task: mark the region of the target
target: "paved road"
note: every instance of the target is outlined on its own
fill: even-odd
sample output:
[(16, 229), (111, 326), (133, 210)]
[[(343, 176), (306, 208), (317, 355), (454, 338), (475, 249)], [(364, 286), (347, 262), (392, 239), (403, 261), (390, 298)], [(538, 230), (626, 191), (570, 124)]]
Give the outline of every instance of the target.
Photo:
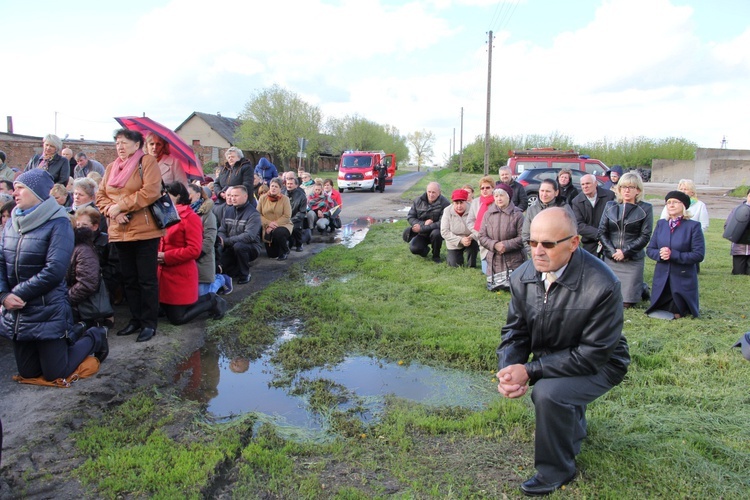
[(407, 205), (401, 198), (402, 194), (426, 174), (423, 172), (413, 172), (395, 177), (393, 185), (387, 186), (384, 193), (364, 191), (346, 191), (342, 194), (343, 208), (341, 216), (344, 225), (359, 218), (368, 216), (377, 219), (392, 218), (404, 218), (406, 214), (403, 210)]

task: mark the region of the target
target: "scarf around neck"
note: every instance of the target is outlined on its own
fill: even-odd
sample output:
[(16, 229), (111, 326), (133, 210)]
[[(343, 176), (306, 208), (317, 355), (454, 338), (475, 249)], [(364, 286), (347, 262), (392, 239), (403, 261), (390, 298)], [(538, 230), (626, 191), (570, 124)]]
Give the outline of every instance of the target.
[(488, 208), (494, 201), (494, 195), (480, 195), (479, 200), (479, 208), (477, 212), (477, 216), (475, 221), (474, 228), (475, 230), (480, 231), (483, 217)]
[(117, 188), (122, 188), (130, 178), (139, 164), (141, 159), (146, 154), (139, 148), (133, 155), (126, 160), (123, 160), (119, 157), (114, 161), (112, 167), (108, 181), (109, 186)]
[(31, 209), (23, 210), (14, 210), (12, 214), (12, 222), (13, 226), (19, 234), (25, 234), (39, 227), (50, 220), (58, 218), (70, 218), (64, 207), (58, 204), (54, 198), (51, 197)]

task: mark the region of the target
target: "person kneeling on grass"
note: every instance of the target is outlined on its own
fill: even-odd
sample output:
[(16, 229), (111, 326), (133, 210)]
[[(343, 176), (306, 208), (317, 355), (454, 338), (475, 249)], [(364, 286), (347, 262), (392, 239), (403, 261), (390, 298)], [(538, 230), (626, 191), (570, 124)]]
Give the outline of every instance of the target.
[(12, 341), (19, 374), (25, 378), (43, 377), (47, 382), (70, 376), (86, 357), (93, 354), (102, 362), (108, 355), (107, 330), (101, 327), (88, 328), (76, 342), (68, 338), (73, 326), (72, 312), (67, 297), (65, 278), (74, 248), (73, 228), (67, 213), (49, 194), (54, 183), (50, 175), (43, 169), (32, 169), (18, 177), (14, 184), (14, 195), (17, 205), (10, 222), (3, 230), (0, 257), (0, 302), (3, 306), (0, 335)]

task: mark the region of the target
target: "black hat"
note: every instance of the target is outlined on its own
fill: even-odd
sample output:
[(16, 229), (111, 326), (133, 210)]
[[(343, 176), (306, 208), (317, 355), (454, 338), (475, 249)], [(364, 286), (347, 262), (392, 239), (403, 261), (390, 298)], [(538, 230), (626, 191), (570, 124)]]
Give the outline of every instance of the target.
[(690, 197), (686, 194), (680, 191), (675, 190), (667, 193), (665, 197), (665, 201), (672, 199), (676, 199), (680, 201), (684, 205), (685, 209), (688, 209), (691, 203)]

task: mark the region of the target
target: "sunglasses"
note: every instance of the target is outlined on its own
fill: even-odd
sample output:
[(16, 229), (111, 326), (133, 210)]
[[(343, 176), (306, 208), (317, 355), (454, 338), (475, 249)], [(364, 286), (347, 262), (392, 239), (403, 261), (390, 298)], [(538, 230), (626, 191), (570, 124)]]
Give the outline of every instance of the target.
[(568, 240), (572, 238), (577, 235), (572, 235), (557, 241), (552, 242), (550, 241), (543, 241), (541, 242), (533, 240), (527, 240), (528, 244), (533, 248), (536, 248), (540, 243), (544, 249), (553, 249), (559, 244)]

